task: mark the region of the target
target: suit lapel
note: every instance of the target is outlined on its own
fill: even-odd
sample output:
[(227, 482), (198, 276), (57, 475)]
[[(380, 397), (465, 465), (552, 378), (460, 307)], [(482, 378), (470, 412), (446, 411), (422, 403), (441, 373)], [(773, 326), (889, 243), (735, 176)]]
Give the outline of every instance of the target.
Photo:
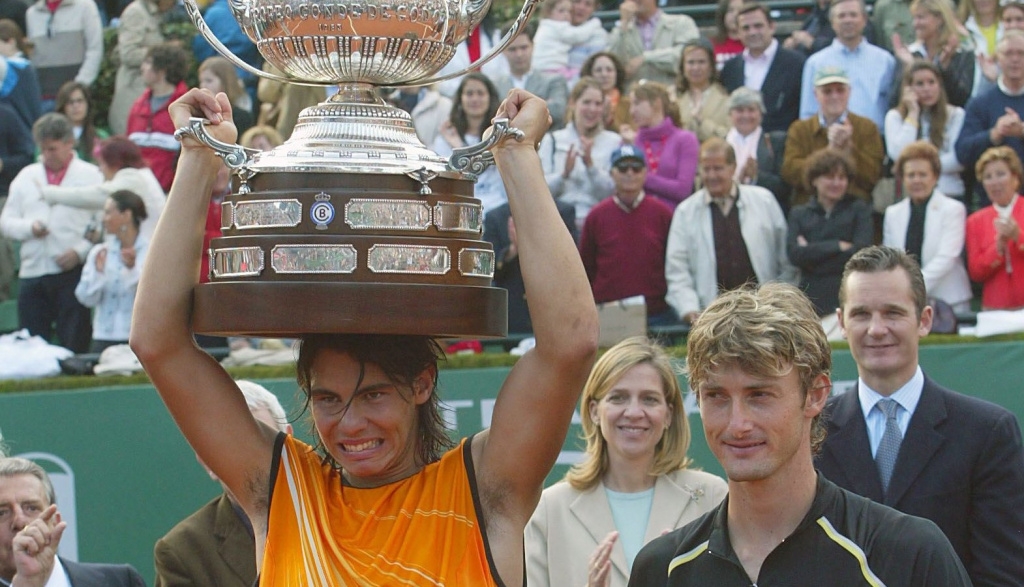
[(541, 80), (538, 72), (530, 72), (525, 83), (524, 88), (527, 91), (536, 95), (541, 95), (541, 88), (539, 87)]
[(760, 170), (775, 168), (774, 159), (774, 150), (770, 148), (770, 137), (768, 131), (765, 131), (762, 126), (762, 134), (757, 143), (756, 158), (758, 162), (758, 166)]
[[(599, 484), (595, 489), (583, 493), (570, 504), (570, 510), (579, 523), (586, 529), (593, 539), (595, 548), (608, 534), (616, 529), (603, 484)], [(621, 542), (612, 549), (611, 560), (614, 567), (625, 577), (629, 577), (629, 572)]]
[(226, 495), (222, 495), (218, 501), (214, 529), (218, 551), (221, 557), (243, 582), (250, 582), (256, 574), (255, 563), (255, 546), (242, 522), (238, 517), (230, 501)]
[(947, 419), (947, 414), (945, 401), (940, 390), (931, 380), (926, 377), (920, 400), (910, 421), (896, 461), (885, 504), (894, 508), (924, 470), (930, 460), (946, 440), (944, 435), (936, 431), (936, 427)]
[(937, 193), (933, 193), (929, 201), (924, 227), (924, 232), (922, 244), (922, 255), (923, 259), (931, 259), (943, 237), (942, 230), (942, 225), (943, 203), (941, 200), (942, 196)]
[(799, 69), (795, 75), (793, 71), (788, 72), (782, 70), (785, 66), (781, 62), (785, 60), (780, 58), (782, 48), (780, 43), (775, 55), (766, 73), (761, 89), (763, 101), (766, 107), (779, 100), (775, 96), (778, 91), (775, 87), (779, 85), (779, 80), (783, 79), (785, 76), (794, 75), (800, 76)]
[(694, 497), (691, 492), (678, 485), (671, 475), (662, 475), (657, 477), (650, 516), (648, 522), (644, 542), (645, 544), (659, 537), (666, 530), (671, 530), (679, 527), (686, 511), (694, 504)]
[(906, 228), (909, 222), (910, 210), (910, 203), (909, 198), (905, 198), (889, 209), (886, 213), (890, 213), (894, 215), (894, 225), (903, 228), (892, 235), (894, 239), (890, 246), (900, 249), (905, 249), (906, 233)]
[(866, 424), (860, 405), (856, 386), (835, 400), (830, 417), (835, 428), (824, 449), (844, 474), (846, 478), (843, 486), (859, 494), (878, 502), (882, 501), (882, 488), (876, 465), (871, 453)]

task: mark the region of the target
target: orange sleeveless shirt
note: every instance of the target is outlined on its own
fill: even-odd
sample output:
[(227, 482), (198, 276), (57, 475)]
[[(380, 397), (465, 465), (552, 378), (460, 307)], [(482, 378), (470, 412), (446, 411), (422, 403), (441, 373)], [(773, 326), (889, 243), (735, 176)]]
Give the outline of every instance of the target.
[(466, 440), (412, 477), (377, 488), (364, 489), (345, 486), (339, 472), (321, 461), (321, 457), (308, 445), (286, 435), (274, 481), (267, 538), (259, 580), (260, 587), (395, 586), (497, 586), (493, 576), (482, 528), (474, 501), (474, 490), (466, 460), (470, 458)]

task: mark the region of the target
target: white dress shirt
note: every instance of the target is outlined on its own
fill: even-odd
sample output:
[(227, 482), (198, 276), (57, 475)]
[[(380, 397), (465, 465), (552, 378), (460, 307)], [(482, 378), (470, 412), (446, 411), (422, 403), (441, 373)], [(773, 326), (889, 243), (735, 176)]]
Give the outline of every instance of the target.
[(761, 55), (757, 57), (751, 56), (749, 49), (745, 49), (742, 54), (744, 65), (744, 86), (752, 89), (761, 90), (769, 69), (775, 57), (778, 47), (778, 41), (774, 39)]
[[(863, 379), (858, 378), (858, 395), (866, 423), (872, 457), (876, 455), (881, 439), (885, 431), (886, 423), (886, 417), (880, 408), (876, 408), (878, 402), (886, 397), (868, 387)], [(924, 374), (918, 365), (916, 372), (906, 384), (888, 397), (896, 401), (898, 405), (896, 418), (902, 437), (906, 436), (909, 423), (920, 400), (924, 383)]]

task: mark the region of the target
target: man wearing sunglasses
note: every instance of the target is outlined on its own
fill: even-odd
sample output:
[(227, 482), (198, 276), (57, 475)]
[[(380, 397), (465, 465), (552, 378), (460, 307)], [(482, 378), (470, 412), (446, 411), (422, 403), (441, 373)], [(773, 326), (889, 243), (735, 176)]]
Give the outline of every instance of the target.
[(672, 216), (672, 207), (655, 197), (646, 197), (642, 189), (648, 172), (643, 150), (631, 145), (624, 145), (613, 151), (611, 158), (611, 176), (615, 186), (613, 194), (594, 207), (587, 216), (580, 236), (580, 252), (596, 302), (603, 303), (641, 295), (645, 297), (649, 326), (672, 324), (678, 321), (677, 315), (666, 301), (667, 288), (664, 271), (666, 247)]

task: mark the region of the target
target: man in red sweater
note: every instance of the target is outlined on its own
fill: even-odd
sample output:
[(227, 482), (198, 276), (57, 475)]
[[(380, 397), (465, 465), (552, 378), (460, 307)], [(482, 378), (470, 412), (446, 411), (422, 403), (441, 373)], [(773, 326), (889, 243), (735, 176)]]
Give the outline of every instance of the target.
[(597, 303), (614, 301), (638, 295), (645, 296), (649, 326), (672, 324), (678, 322), (678, 317), (666, 301), (665, 254), (673, 212), (670, 206), (657, 198), (644, 196), (643, 187), (647, 172), (645, 157), (643, 151), (631, 145), (623, 145), (613, 152), (611, 159), (611, 175), (615, 185), (613, 195), (595, 206), (587, 216), (581, 235), (580, 253)]

